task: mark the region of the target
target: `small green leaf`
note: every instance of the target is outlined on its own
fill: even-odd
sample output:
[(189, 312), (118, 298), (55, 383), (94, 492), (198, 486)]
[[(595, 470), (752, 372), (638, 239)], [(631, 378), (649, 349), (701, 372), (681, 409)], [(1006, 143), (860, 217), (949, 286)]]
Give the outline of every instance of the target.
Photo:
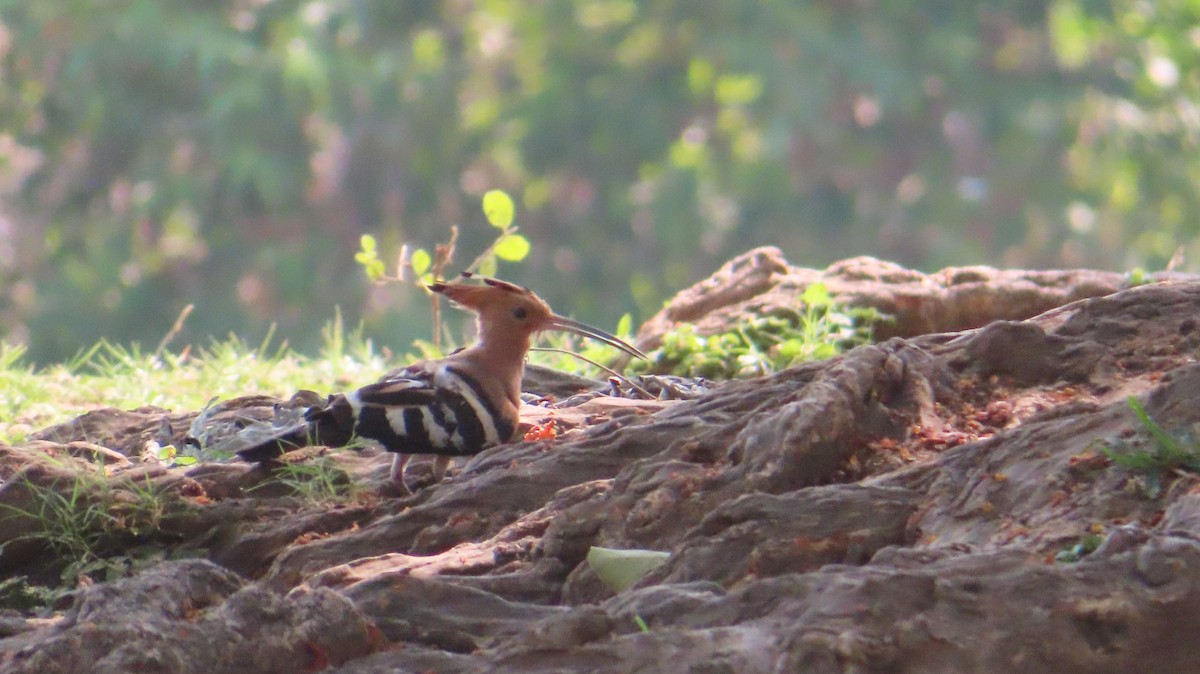
[(717, 78), (715, 85), (715, 97), (718, 103), (725, 106), (744, 105), (751, 103), (758, 99), (764, 88), (763, 79), (755, 75), (724, 75)]
[(827, 286), (822, 282), (814, 282), (807, 287), (802, 295), (803, 302), (808, 306), (826, 306), (832, 303), (832, 297), (829, 292)]
[(615, 334), (619, 336), (631, 335), (632, 326), (632, 317), (630, 313), (625, 313), (620, 318), (617, 325)]
[(801, 356), (805, 350), (805, 343), (800, 338), (790, 338), (779, 344), (777, 348), (777, 353), (781, 360), (789, 364), (795, 359)]
[(715, 69), (711, 62), (703, 59), (695, 58), (689, 63), (687, 78), (689, 88), (693, 94), (698, 96), (709, 90), (715, 77)]
[(420, 69), (428, 71), (439, 71), (445, 64), (445, 44), (441, 36), (436, 30), (427, 29), (418, 32), (412, 39), (413, 60)]
[(355, 259), (363, 268), (369, 280), (374, 281), (380, 280), (385, 274), (385, 267), (383, 262), (372, 254), (369, 255), (363, 252), (356, 253)]
[(371, 281), (377, 281), (385, 275), (385, 266), (378, 256), (376, 239), (371, 234), (363, 234), (360, 239), (361, 249), (355, 254), (354, 258), (357, 263), (364, 268), (364, 271)]
[(659, 551), (637, 549), (621, 550), (592, 546), (587, 555), (588, 564), (601, 580), (615, 591), (620, 592), (631, 586), (652, 569), (662, 564), (670, 557), (670, 553)]
[(514, 204), (508, 194), (501, 190), (492, 190), (485, 193), (482, 202), (483, 212), (491, 225), (501, 230), (506, 229), (512, 224), (514, 217)]
[(427, 272), (432, 262), (432, 257), (425, 249), (417, 248), (412, 253), (410, 259), (410, 264), (415, 275), (420, 276)]
[(198, 459), (193, 456), (183, 455), (179, 455), (177, 449), (172, 445), (168, 445), (160, 448), (157, 454), (158, 459), (165, 462), (170, 462), (177, 466), (188, 466), (198, 463)]
[(498, 265), (496, 256), (494, 254), (486, 257), (481, 260), (478, 269), (478, 273), (482, 276), (494, 276), (497, 271)]
[(517, 234), (511, 234), (502, 238), (497, 244), (494, 250), (496, 256), (503, 260), (511, 262), (518, 262), (524, 259), (529, 253), (531, 248), (530, 243), (523, 235)]

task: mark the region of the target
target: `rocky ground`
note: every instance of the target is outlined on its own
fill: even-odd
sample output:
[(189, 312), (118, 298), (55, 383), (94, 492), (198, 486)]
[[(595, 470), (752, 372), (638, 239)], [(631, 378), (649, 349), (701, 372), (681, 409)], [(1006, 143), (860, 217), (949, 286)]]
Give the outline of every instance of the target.
[[(862, 257), (819, 271), (794, 268), (774, 249), (758, 249), (732, 261), (710, 279), (680, 294), (638, 337), (646, 349), (679, 320), (716, 332), (745, 317), (791, 308), (806, 284), (822, 279), (840, 300), (892, 314), (879, 343), (758, 379), (728, 382), (693, 400), (617, 404), (600, 398), (573, 412), (526, 409), (530, 422), (557, 418), (565, 435), (496, 447), (460, 465), (449, 480), (404, 498), (376, 494), (389, 458), (370, 451), (333, 453), (338, 478), (367, 488), (341, 504), (307, 500), (269, 470), (235, 462), (166, 469), (137, 460), (146, 443), (167, 433), (178, 443), (196, 412), (101, 410), (41, 433), (23, 447), (0, 447), (1, 576), (43, 580), (61, 571), (27, 513), (44, 489), (75, 485), (70, 507), (83, 510), (103, 497), (109, 512), (128, 513), (130, 549), (154, 551), (113, 581), (85, 580), (50, 616), (0, 615), (0, 669), (6, 672), (705, 672), (1075, 672), (1192, 671), (1200, 616), (1200, 442), (1190, 436), (1200, 417), (1200, 279), (1170, 275), (1130, 289), (1117, 274), (952, 269), (928, 276)], [(601, 581), (584, 560), (592, 546), (668, 551), (667, 561), (618, 594)], [(110, 477), (79, 481), (98, 461), (113, 467)], [(314, 461), (325, 450), (305, 450), (288, 457), (296, 465)], [(1139, 420), (1127, 397), (1136, 396), (1153, 422)], [(147, 522), (146, 489), (157, 509)]]

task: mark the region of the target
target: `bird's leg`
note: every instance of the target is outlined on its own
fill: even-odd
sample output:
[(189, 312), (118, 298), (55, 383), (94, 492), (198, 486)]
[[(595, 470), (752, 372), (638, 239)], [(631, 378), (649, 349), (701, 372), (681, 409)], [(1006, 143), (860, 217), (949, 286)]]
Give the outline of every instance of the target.
[(439, 484), (444, 478), (448, 466), (452, 459), (452, 456), (442, 455), (437, 455), (433, 465), (434, 484)]
[(390, 480), (399, 487), (402, 492), (406, 494), (411, 494), (411, 490), (407, 486), (404, 480), (404, 469), (409, 460), (411, 455), (403, 453), (395, 453), (393, 457), (392, 463), (389, 474)]

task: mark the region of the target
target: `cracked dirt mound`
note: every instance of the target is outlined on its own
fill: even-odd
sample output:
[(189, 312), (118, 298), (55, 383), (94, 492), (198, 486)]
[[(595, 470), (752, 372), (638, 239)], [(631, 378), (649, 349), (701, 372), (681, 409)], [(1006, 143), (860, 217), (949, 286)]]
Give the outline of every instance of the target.
[[(311, 507), (278, 490), (245, 491), (268, 476), (240, 463), (152, 471), (133, 462), (116, 474), (147, 478), (174, 496), (161, 524), (166, 536), (138, 542), (205, 558), (162, 563), (128, 578), (81, 589), (61, 616), (44, 622), (11, 617), (0, 645), (0, 664), (12, 672), (485, 672), (973, 672), (1082, 672), (1189, 671), (1197, 655), (1192, 636), (1200, 622), (1200, 501), (1195, 473), (1172, 466), (1152, 485), (1146, 475), (1115, 464), (1106, 451), (1153, 453), (1155, 446), (1125, 400), (1138, 395), (1151, 417), (1178, 438), (1200, 420), (1200, 281), (1186, 279), (1122, 290), (1119, 276), (1094, 272), (995, 272), (976, 268), (923, 275), (859, 258), (821, 272), (792, 269), (775, 251), (759, 250), (732, 262), (712, 279), (682, 294), (675, 315), (713, 326), (796, 299), (805, 282), (821, 278), (845, 299), (892, 310), (905, 335), (755, 380), (727, 382), (699, 399), (609, 411), (558, 440), (516, 443), (489, 450), (465, 463), (450, 480), (405, 499), (366, 498), (338, 507)], [(70, 466), (48, 466), (41, 457), (74, 449), (83, 464), (160, 429), (163, 410), (103, 412), (115, 420), (98, 431), (95, 418), (50, 429), (41, 443), (3, 450), (0, 503), (26, 503), (28, 484), (53, 484)], [(624, 593), (613, 594), (583, 562), (592, 546), (669, 550), (671, 557)], [(2, 549), (0, 572), (28, 574), (45, 565), (44, 550), (18, 541)], [(361, 483), (381, 478), (387, 457), (338, 453), (339, 465)], [(653, 343), (662, 321), (644, 327), (643, 344)], [(1057, 561), (1064, 550), (1082, 549), (1080, 561)], [(921, 335), (921, 324), (959, 332)], [(721, 298), (700, 309), (695, 297)], [(27, 524), (8, 521), (8, 536)]]

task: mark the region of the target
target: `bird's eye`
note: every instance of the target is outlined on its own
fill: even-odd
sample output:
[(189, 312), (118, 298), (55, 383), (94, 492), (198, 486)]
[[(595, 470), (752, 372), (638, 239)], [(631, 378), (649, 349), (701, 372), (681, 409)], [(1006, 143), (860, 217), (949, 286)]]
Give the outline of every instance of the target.
[(524, 320), (527, 316), (527, 311), (525, 307), (519, 306), (512, 310), (512, 314), (516, 319), (520, 320)]

